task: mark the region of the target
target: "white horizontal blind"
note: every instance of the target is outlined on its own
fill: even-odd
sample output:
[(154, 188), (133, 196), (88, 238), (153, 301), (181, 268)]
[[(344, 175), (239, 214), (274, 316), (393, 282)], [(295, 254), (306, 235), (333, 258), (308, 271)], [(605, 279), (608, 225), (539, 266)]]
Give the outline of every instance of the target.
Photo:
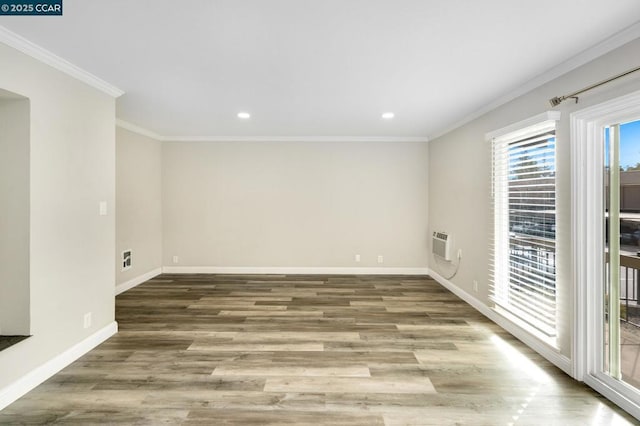
[(549, 336), (554, 336), (556, 328), (556, 210), (555, 165), (556, 154), (555, 121), (550, 120), (493, 139), (493, 236), (490, 295), (494, 303)]

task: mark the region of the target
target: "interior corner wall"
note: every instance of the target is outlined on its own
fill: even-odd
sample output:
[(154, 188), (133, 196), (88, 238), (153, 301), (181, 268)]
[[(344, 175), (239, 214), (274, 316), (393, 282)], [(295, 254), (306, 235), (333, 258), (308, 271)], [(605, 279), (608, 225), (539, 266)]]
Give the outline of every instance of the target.
[[(0, 397), (12, 385), (101, 330), (114, 325), (114, 272), (115, 218), (113, 211), (115, 200), (115, 100), (110, 96), (0, 42), (0, 88), (27, 97), (30, 102), (30, 274), (31, 337), (0, 352)], [(100, 201), (106, 201), (109, 209), (106, 216), (99, 216)], [(92, 326), (84, 328), (84, 315), (91, 312)]]
[[(492, 218), (490, 212), (491, 144), (485, 140), (485, 134), (550, 110), (549, 98), (567, 94), (635, 67), (640, 56), (640, 40), (636, 40), (557, 78), (434, 140), (429, 143), (429, 205), (430, 231), (439, 230), (449, 232), (453, 237), (455, 251), (462, 249), (463, 255), (458, 274), (449, 282), (486, 306), (491, 306), (488, 298), (490, 227)], [(571, 199), (570, 113), (640, 89), (640, 75), (636, 73), (581, 95), (577, 104), (569, 100), (556, 107), (562, 114), (557, 130), (557, 154), (556, 169), (558, 232), (557, 259), (558, 351), (566, 357), (572, 358), (574, 288), (572, 268)], [(449, 275), (451, 269), (431, 257), (429, 261), (431, 269), (443, 276)], [(478, 292), (473, 291), (473, 280), (479, 281)]]
[[(117, 127), (116, 132), (116, 238), (115, 263), (116, 285), (122, 284), (158, 270), (162, 265), (162, 190), (161, 185), (162, 169), (162, 143), (154, 139)], [(132, 263), (129, 269), (123, 270), (122, 252), (126, 250), (132, 250)]]
[[(163, 142), (163, 265), (183, 267), (344, 267), (427, 268), (427, 208), (428, 148), (425, 142)], [(361, 255), (361, 262), (355, 262), (355, 254)], [(378, 255), (383, 255), (383, 263), (378, 263)], [(178, 263), (173, 263), (173, 256), (178, 256)]]

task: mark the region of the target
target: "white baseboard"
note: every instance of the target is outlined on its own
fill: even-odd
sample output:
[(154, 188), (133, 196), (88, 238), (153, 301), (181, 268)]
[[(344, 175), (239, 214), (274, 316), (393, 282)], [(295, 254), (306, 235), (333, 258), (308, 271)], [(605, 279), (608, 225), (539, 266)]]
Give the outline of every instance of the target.
[(118, 329), (117, 322), (114, 321), (65, 351), (25, 375), (13, 383), (0, 390), (0, 411), (33, 389), (67, 366), (82, 356), (116, 333)]
[(120, 284), (115, 287), (115, 294), (118, 295), (140, 284), (161, 274), (164, 268), (157, 268), (146, 273), (125, 282)]
[(258, 274), (262, 275), (271, 274), (276, 274), (280, 275), (287, 274), (318, 275), (428, 275), (429, 271), (428, 268), (374, 267), (202, 267), (180, 266), (165, 266), (161, 269), (163, 273), (183, 274)]
[(431, 269), (429, 275), (439, 283), (473, 307), (485, 316), (504, 329), (566, 373), (571, 376), (572, 372), (572, 364), (570, 359), (523, 329), (495, 311), (470, 294), (461, 289)]

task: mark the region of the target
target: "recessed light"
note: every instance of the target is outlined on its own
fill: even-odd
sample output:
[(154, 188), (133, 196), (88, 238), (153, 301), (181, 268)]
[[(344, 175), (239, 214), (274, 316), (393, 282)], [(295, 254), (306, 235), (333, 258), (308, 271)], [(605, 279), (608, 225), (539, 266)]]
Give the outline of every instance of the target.
[(248, 119), (252, 116), (249, 113), (245, 112), (239, 112), (237, 115), (238, 118), (243, 119)]
[(393, 112), (386, 112), (382, 114), (382, 118), (388, 120), (393, 119), (395, 115)]

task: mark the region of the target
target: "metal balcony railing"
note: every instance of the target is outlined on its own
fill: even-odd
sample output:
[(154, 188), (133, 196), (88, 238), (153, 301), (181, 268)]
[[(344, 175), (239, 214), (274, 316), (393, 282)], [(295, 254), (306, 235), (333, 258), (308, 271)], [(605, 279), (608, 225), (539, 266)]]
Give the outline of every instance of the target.
[(620, 254), (620, 298), (621, 308), (620, 312), (621, 320), (640, 327), (640, 307), (638, 303), (638, 297), (640, 293), (640, 257)]

